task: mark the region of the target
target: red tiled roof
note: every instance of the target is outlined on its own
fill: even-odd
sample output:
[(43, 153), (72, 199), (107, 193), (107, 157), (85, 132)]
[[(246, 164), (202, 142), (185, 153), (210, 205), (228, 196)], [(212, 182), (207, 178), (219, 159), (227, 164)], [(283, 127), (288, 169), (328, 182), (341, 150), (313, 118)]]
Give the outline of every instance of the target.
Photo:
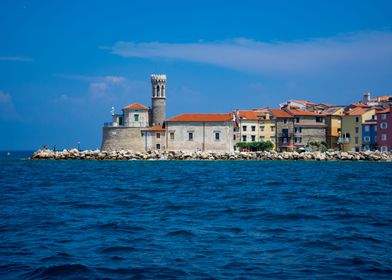
[(157, 131), (157, 132), (161, 131), (165, 131), (165, 127), (164, 129), (161, 125), (158, 125), (154, 126), (150, 128), (143, 130), (145, 131), (149, 131), (153, 132)]
[(148, 107), (145, 106), (137, 103), (133, 103), (133, 104), (123, 107), (123, 110), (130, 109), (148, 110)]
[(389, 108), (388, 109), (380, 110), (382, 111), (377, 111), (377, 115), (378, 114), (390, 113), (391, 111)]
[(389, 98), (392, 97), (392, 96), (379, 96), (377, 97), (369, 99), (373, 102), (385, 101), (389, 101)]
[(242, 119), (251, 120), (258, 120), (258, 116), (261, 116), (262, 114), (261, 112), (252, 110), (239, 110), (238, 113), (238, 118)]
[(292, 115), (291, 115), (284, 110), (278, 109), (274, 109), (270, 110), (270, 113), (276, 117), (279, 118), (292, 118)]
[(299, 103), (301, 103), (307, 105), (316, 105), (316, 104), (309, 101), (303, 100), (297, 100), (293, 99), (292, 101)]
[(365, 104), (359, 103), (354, 103), (349, 106), (351, 107), (370, 107), (370, 106)]
[(287, 112), (294, 116), (323, 116), (323, 115), (313, 112), (303, 110), (299, 110), (287, 109)]
[(227, 114), (184, 114), (173, 117), (165, 121), (168, 122), (222, 122), (231, 121), (233, 118), (231, 113)]
[(367, 108), (356, 108), (352, 110), (348, 112), (347, 111), (347, 115), (354, 116), (360, 116), (369, 111), (369, 109)]

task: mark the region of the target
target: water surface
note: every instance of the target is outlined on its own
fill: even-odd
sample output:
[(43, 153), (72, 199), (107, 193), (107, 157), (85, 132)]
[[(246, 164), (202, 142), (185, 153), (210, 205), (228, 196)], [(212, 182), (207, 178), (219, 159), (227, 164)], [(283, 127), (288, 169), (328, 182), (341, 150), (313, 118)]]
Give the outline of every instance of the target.
[(10, 157), (0, 152), (0, 279), (47, 279), (51, 278), (90, 279), (138, 279), (143, 278), (176, 279), (219, 279), (232, 278), (255, 279), (334, 279), (338, 278), (387, 279), (392, 276), (392, 163), (352, 162), (334, 162), (178, 161), (31, 161), (20, 159), (25, 155), (13, 153)]

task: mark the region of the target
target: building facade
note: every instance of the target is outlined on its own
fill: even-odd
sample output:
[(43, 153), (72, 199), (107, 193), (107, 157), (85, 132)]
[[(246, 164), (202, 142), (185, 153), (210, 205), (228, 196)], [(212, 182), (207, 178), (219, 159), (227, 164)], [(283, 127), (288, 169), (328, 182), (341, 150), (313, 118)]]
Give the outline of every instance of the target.
[(234, 115), (231, 113), (227, 114), (184, 114), (168, 119), (165, 123), (167, 135), (166, 140), (166, 150), (175, 151), (183, 151), (192, 152), (196, 151), (217, 152), (230, 152), (234, 151), (236, 142)]
[(392, 150), (392, 104), (391, 107), (387, 109), (383, 110), (377, 112), (377, 145), (379, 150), (385, 152), (389, 151), (390, 153)]
[(325, 123), (327, 127), (326, 130), (326, 139), (327, 147), (330, 149), (335, 149), (339, 148), (339, 144), (338, 141), (341, 136), (342, 116), (344, 113), (344, 107), (331, 107), (326, 109), (321, 112), (325, 117)]
[(355, 107), (345, 113), (342, 117), (342, 136), (339, 140), (339, 143), (341, 143), (343, 151), (360, 151), (362, 148), (362, 124), (369, 120), (375, 120), (376, 116), (375, 115), (375, 109), (371, 109), (362, 107)]
[(377, 150), (377, 121), (373, 120), (366, 120), (362, 125), (362, 150), (368, 151), (372, 151)]

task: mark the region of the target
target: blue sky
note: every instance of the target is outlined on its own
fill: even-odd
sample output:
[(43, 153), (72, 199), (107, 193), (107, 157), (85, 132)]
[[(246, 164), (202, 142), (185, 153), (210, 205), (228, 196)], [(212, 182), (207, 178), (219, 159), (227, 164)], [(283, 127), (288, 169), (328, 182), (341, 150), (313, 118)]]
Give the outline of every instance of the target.
[(102, 123), (110, 120), (110, 107), (119, 108), (134, 102), (150, 105), (150, 87), (149, 74), (158, 72), (168, 74), (167, 101), (167, 117), (186, 112), (227, 112), (237, 108), (244, 109), (265, 106), (275, 107), (281, 102), (291, 98), (306, 99), (316, 102), (343, 104), (358, 101), (364, 91), (371, 91), (373, 95), (392, 94), (392, 1), (132, 1), (0, 1), (0, 150), (36, 149), (46, 145), (64, 148), (74, 147), (79, 141), (82, 148), (94, 149), (100, 147)]

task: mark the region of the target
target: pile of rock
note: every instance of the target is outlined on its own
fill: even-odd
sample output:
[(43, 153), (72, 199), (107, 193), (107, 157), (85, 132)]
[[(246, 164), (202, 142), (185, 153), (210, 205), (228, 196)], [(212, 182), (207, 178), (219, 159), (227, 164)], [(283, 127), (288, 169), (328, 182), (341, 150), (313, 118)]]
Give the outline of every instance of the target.
[(323, 152), (306, 152), (302, 153), (294, 152), (283, 152), (279, 153), (274, 151), (254, 152), (237, 152), (227, 153), (201, 152), (163, 151), (139, 152), (135, 152), (127, 150), (113, 151), (88, 150), (80, 151), (73, 149), (53, 152), (47, 149), (36, 151), (31, 157), (31, 159), (40, 160), (46, 159), (59, 160), (310, 160), (323, 161), (327, 160), (376, 161), (392, 161), (392, 153), (374, 151), (352, 152), (331, 151)]

